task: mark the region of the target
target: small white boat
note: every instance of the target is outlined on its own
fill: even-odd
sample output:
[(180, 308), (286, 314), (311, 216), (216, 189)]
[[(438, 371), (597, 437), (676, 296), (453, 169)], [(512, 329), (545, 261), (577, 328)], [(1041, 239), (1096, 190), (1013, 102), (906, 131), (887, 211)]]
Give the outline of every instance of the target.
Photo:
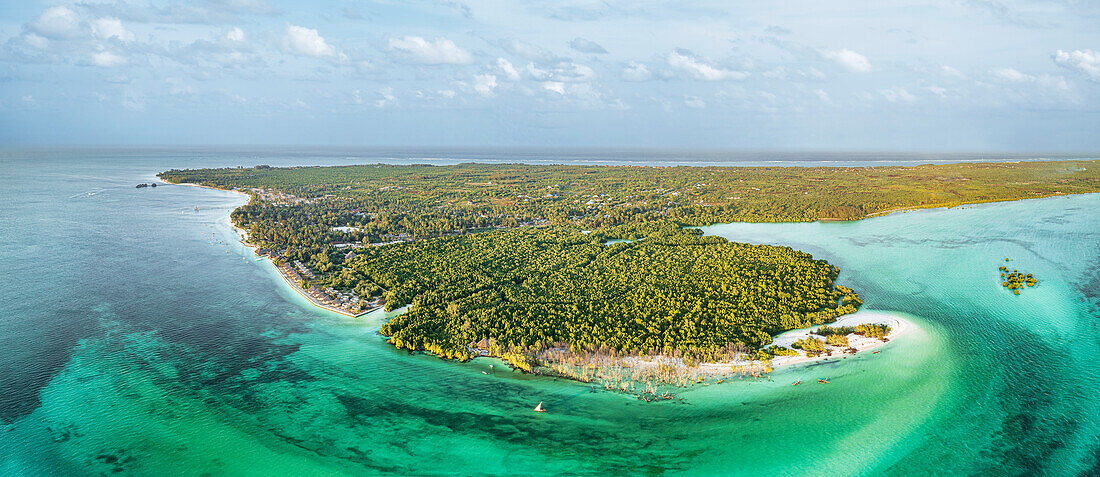
[(540, 401), (536, 407), (534, 409), (535, 412), (546, 412), (546, 410), (542, 408), (542, 401)]

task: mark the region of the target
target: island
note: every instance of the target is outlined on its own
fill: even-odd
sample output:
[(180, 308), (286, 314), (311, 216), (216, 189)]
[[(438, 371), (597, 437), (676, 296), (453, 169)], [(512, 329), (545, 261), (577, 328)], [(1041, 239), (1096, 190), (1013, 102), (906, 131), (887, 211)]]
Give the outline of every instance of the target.
[[(1016, 295), (1020, 295), (1025, 286), (1030, 287), (1034, 287), (1038, 282), (1031, 273), (1023, 273), (1016, 269), (1010, 270), (1005, 266), (1000, 266), (999, 269), (1003, 287), (1011, 291)], [(1005, 258), (1006, 263), (1011, 259)]]
[(662, 167), (496, 164), (271, 167), (171, 170), (158, 175), (167, 183), (200, 185), (250, 194), (249, 203), (231, 212), (232, 222), (246, 233), (248, 242), (273, 260), (289, 283), (353, 314), (382, 305), (388, 310), (409, 307), (382, 325), (380, 331), (396, 347), (463, 361), (480, 356), (495, 356), (523, 371), (563, 376), (649, 396), (659, 395), (652, 384), (690, 384), (715, 375), (698, 371), (718, 364), (725, 373), (757, 376), (770, 371), (773, 358), (847, 348), (851, 333), (885, 339), (891, 328), (876, 322), (806, 337), (785, 347), (772, 344), (777, 333), (830, 323), (855, 312), (862, 303), (856, 291), (837, 284), (838, 268), (790, 247), (734, 243), (689, 227), (739, 221), (755, 222), (857, 220), (889, 212), (1100, 191), (1099, 161), (1061, 161), (877, 167)]

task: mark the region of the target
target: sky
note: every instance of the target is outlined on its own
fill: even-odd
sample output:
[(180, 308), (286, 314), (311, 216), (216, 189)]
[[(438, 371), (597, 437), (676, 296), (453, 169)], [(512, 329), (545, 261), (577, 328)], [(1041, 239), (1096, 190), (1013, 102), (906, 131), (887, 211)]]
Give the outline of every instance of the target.
[(339, 1), (221, 0), (87, 0), (76, 2), (0, 0), (0, 146), (92, 145), (258, 145), (623, 147), (936, 151), (1100, 151), (1100, 0), (665, 1), (651, 0), (411, 0)]

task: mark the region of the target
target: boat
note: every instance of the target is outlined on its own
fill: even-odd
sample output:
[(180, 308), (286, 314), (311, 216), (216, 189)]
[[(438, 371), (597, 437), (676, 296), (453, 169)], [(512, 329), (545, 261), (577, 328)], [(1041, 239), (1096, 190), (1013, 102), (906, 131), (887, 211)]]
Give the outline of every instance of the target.
[(488, 374), (486, 371), (482, 371), (482, 375), (483, 374), (489, 375)]
[(830, 381), (826, 378), (824, 379), (820, 379), (819, 377), (818, 381), (819, 383), (824, 384), (828, 384), (829, 382)]
[(875, 350), (871, 353), (873, 354), (877, 354), (880, 353), (880, 350)]
[(792, 385), (797, 386), (795, 385), (800, 385), (802, 382), (802, 380), (800, 379), (797, 381), (792, 383)]
[(542, 408), (542, 401), (540, 401), (536, 407), (534, 409), (535, 412), (546, 412), (546, 410)]

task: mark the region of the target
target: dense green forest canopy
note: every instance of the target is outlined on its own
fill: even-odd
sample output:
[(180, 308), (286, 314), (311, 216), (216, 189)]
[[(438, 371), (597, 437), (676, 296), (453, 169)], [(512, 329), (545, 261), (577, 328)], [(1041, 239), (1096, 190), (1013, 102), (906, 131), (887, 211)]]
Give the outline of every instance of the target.
[[(737, 221), (766, 222), (858, 219), (877, 213), (903, 208), (941, 206), (1100, 191), (1100, 161), (1061, 161), (1055, 162), (982, 163), (904, 167), (678, 167), (475, 164), (444, 166), (416, 165), (374, 165), (325, 167), (174, 170), (160, 174), (165, 181), (194, 183), (223, 188), (271, 189), (298, 198), (294, 203), (327, 225), (356, 225), (378, 240), (384, 235), (431, 236), (485, 227), (547, 222), (588, 228), (667, 219), (692, 226)], [(274, 213), (255, 206), (249, 213)]]
[[(853, 220), (892, 210), (1100, 191), (1100, 161), (1055, 162), (986, 163), (904, 167), (638, 167), (505, 164), (409, 165), (171, 170), (159, 175), (165, 181), (247, 191), (253, 199), (232, 213), (233, 222), (249, 232), (252, 244), (272, 250), (279, 260), (300, 260), (316, 273), (310, 284), (356, 292), (360, 297), (383, 294), (388, 309), (413, 304), (411, 311), (394, 318), (381, 329), (395, 345), (461, 359), (470, 357), (471, 343), (480, 342), (515, 363), (531, 356), (533, 350), (560, 347), (575, 350), (611, 349), (633, 353), (673, 351), (708, 360), (726, 356), (733, 350), (760, 349), (770, 343), (770, 334), (829, 321), (861, 304), (854, 291), (835, 286), (836, 268), (790, 248), (736, 244), (680, 227), (737, 221)], [(633, 241), (605, 245), (610, 239)]]
[(414, 304), (410, 311), (391, 319), (381, 330), (399, 347), (428, 350), (442, 356), (465, 358), (470, 344), (485, 339), (504, 348), (543, 349), (556, 346), (589, 351), (605, 348), (634, 353), (678, 351), (698, 358), (715, 359), (732, 355), (731, 343), (754, 349), (769, 344), (773, 333), (833, 321), (836, 316), (855, 311), (858, 300), (850, 289), (833, 287), (838, 270), (826, 262), (787, 247), (731, 243), (719, 237), (702, 237), (699, 232), (667, 223), (649, 228), (646, 237), (627, 243), (603, 244), (607, 238), (621, 236), (620, 230), (589, 234), (563, 227), (532, 227), (420, 241), (401, 246), (371, 247), (352, 260), (349, 266), (387, 289), (387, 307)]

